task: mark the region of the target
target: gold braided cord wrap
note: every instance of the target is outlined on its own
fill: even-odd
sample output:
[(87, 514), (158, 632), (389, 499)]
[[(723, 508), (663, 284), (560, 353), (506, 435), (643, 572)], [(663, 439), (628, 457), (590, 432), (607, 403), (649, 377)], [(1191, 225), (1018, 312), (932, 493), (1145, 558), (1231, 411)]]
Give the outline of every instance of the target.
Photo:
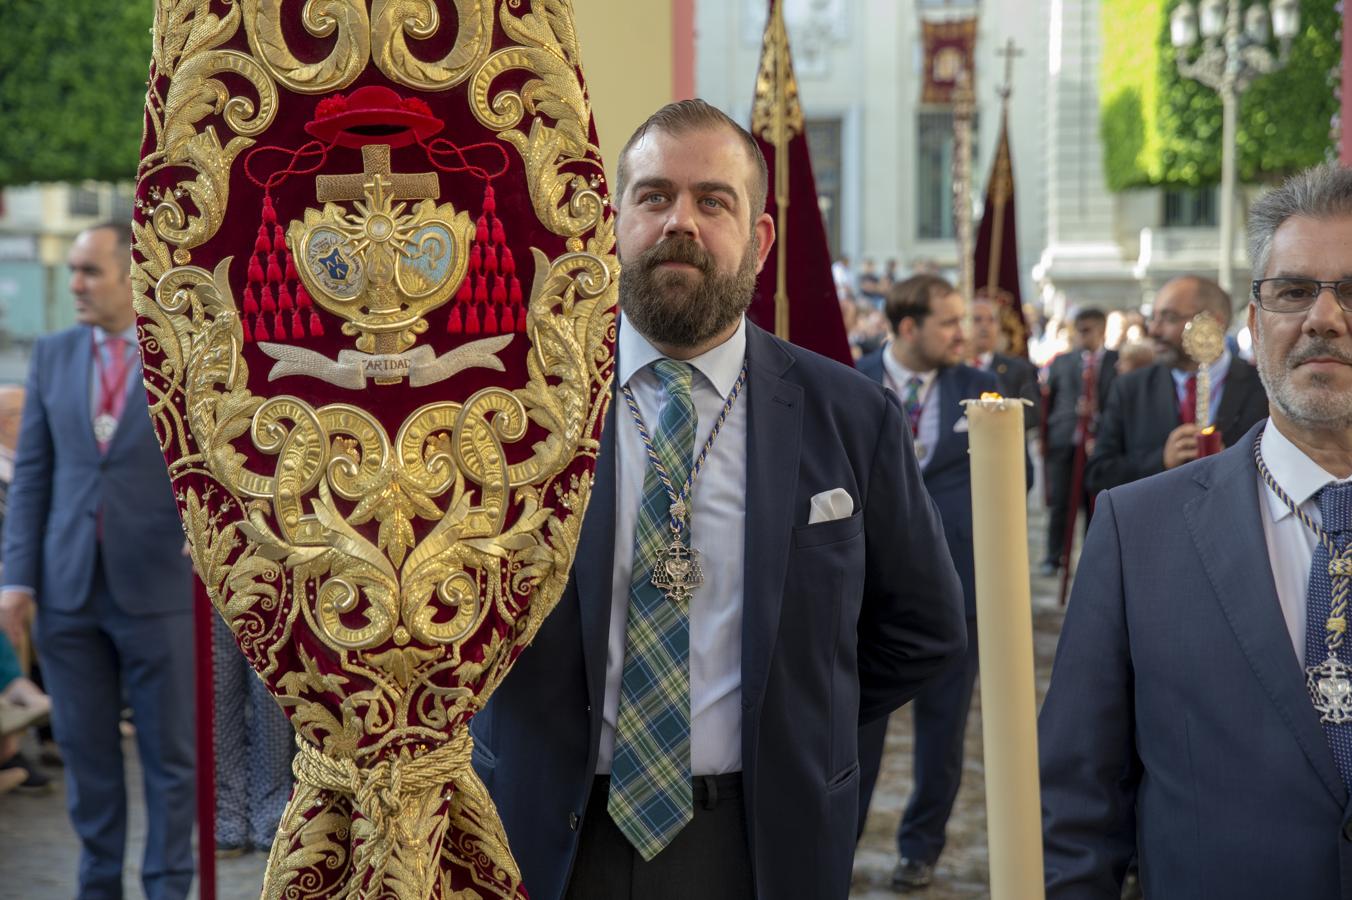
[(613, 224), (568, 0), (157, 0), (133, 240), (132, 278), (151, 417), (166, 460), (198, 575), (243, 652), (285, 711), (297, 734), (296, 784), (268, 860), (263, 895), (270, 900), (526, 900), (527, 892), (492, 800), (471, 766), (471, 722), (563, 594), (581, 532), (613, 376), (618, 271)]

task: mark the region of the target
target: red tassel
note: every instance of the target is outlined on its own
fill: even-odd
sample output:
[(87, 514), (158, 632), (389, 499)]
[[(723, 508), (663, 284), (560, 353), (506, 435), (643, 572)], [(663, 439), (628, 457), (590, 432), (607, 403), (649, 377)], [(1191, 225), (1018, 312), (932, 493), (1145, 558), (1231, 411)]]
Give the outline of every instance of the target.
[(279, 312), (274, 319), (274, 337), (278, 340), (287, 340), (288, 337), (285, 326), (284, 314)]
[(512, 304), (519, 306), (523, 303), (523, 297), (520, 282), (518, 278), (512, 277), (510, 282), (509, 299)]
[(470, 272), (476, 274), (480, 272), (482, 268), (482, 254), (480, 245), (476, 244), (472, 247), (469, 265)]
[(452, 309), (447, 324), (447, 333), (452, 335), (461, 334), (463, 331), (463, 325), (459, 305)]
[(524, 309), (518, 307), (518, 311), (516, 319), (517, 325), (517, 331), (523, 333), (527, 331), (527, 316)]
[(275, 313), (277, 309), (271, 287), (268, 285), (263, 285), (261, 292), (261, 308), (262, 312), (268, 314)]
[(466, 276), (462, 281), (456, 297), (457, 303), (462, 304), (467, 304), (473, 300), (473, 290), (470, 276)]
[(282, 311), (287, 311), (292, 310), (294, 305), (292, 295), (284, 282), (279, 288), (277, 292), (277, 299), (278, 309)]
[(320, 318), (317, 313), (312, 309), (310, 313), (309, 322), (309, 329), (311, 337), (320, 337), (324, 336), (324, 329)]
[(480, 325), (477, 310), (477, 306), (471, 305), (469, 309), (465, 326), (465, 333), (475, 335), (480, 334)]
[(500, 306), (504, 305), (507, 301), (507, 292), (505, 287), (504, 280), (501, 276), (496, 276), (494, 280), (494, 286), (492, 290), (492, 299), (494, 303)]
[(494, 247), (490, 245), (487, 249), (484, 261), (484, 269), (489, 274), (497, 274), (499, 270), (498, 257)]
[(245, 343), (249, 343), (253, 342), (254, 338), (252, 331), (249, 324), (249, 318), (247, 315), (241, 318), (242, 323), (243, 339)]
[(304, 337), (303, 321), (301, 317), (300, 311), (297, 309), (292, 311), (291, 326), (291, 330), (293, 338), (299, 339)]
[(254, 248), (254, 253), (266, 255), (271, 252), (271, 245), (268, 239), (266, 226), (260, 225)]
[(516, 330), (513, 315), (513, 311), (511, 307), (507, 307), (503, 311), (501, 319), (501, 333), (508, 333)]
[(247, 285), (244, 291), (244, 298), (243, 307), (246, 315), (256, 315), (259, 311), (259, 305), (252, 285)]
[(509, 276), (514, 275), (516, 270), (514, 258), (509, 248), (504, 246), (501, 256), (500, 266), (502, 273)]
[(276, 224), (277, 217), (270, 197), (265, 196), (262, 215), (263, 222), (267, 224)]
[(284, 277), (287, 282), (294, 282), (298, 280), (298, 276), (291, 254), (285, 253), (285, 272)]
[(492, 226), (492, 239), (494, 244), (500, 245), (505, 243), (505, 235), (504, 228), (500, 219), (494, 218)]
[(484, 332), (490, 334), (498, 334), (498, 323), (496, 314), (494, 308), (490, 306), (487, 308), (483, 325)]
[(263, 281), (263, 271), (256, 257), (250, 257), (248, 269), (248, 282), (255, 284), (261, 284)]
[(488, 214), (494, 214), (496, 211), (495, 195), (492, 187), (488, 186), (485, 190), (483, 205), (484, 212)]
[(257, 320), (256, 326), (254, 330), (254, 337), (256, 341), (269, 341), (271, 338), (268, 332), (265, 319), (261, 316)]
[(312, 308), (312, 300), (307, 290), (303, 284), (298, 284), (295, 299), (296, 304), (299, 308), (306, 309)]
[(274, 226), (273, 246), (280, 254), (285, 252), (286, 243), (284, 231), (280, 225)]
[(480, 275), (476, 280), (474, 299), (475, 303), (486, 303), (488, 300), (487, 277)]
[(482, 215), (477, 220), (475, 240), (480, 243), (486, 243), (489, 238), (489, 231), (486, 216)]
[(278, 284), (282, 283), (282, 272), (276, 260), (275, 256), (270, 256), (267, 265), (267, 279), (270, 284)]

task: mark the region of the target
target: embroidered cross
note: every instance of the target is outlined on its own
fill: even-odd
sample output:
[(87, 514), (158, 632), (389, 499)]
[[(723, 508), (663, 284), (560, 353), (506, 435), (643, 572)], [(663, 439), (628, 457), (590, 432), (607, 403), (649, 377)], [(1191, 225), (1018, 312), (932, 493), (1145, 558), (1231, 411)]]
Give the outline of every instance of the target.
[(322, 202), (360, 200), (367, 196), (378, 205), (387, 191), (402, 200), (430, 199), (438, 197), (440, 192), (438, 176), (433, 172), (413, 174), (392, 174), (390, 159), (390, 146), (383, 144), (373, 144), (362, 147), (363, 169), (361, 173), (338, 175), (323, 175), (316, 178), (317, 199)]

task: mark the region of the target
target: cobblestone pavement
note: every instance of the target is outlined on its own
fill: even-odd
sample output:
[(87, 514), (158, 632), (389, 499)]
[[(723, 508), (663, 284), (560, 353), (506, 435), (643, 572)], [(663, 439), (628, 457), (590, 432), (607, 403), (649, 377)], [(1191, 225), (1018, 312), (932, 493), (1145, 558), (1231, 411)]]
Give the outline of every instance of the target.
[[(36, 797), (11, 794), (0, 798), (0, 900), (65, 900), (75, 895), (78, 844), (64, 812), (64, 790), (59, 784), (51, 794)], [(938, 864), (934, 885), (927, 891), (906, 895), (919, 900), (964, 900), (988, 896), (980, 699), (978, 686), (966, 739), (966, 759), (963, 783), (949, 827), (947, 847)], [(911, 717), (905, 709), (892, 717), (884, 764), (863, 839), (857, 852), (851, 900), (894, 900), (898, 895), (888, 887), (896, 855), (893, 835), (911, 786)], [(1061, 620), (1056, 581), (1033, 574), (1034, 622), (1039, 701), (1045, 690)], [(256, 853), (235, 859), (217, 861), (219, 900), (257, 900), (266, 854)], [(130, 836), (125, 883), (128, 899), (142, 897), (138, 882), (144, 820), (140, 801), (140, 776), (132, 743), (123, 747), (128, 761), (128, 795), (130, 810)], [(1045, 517), (1035, 508), (1030, 523), (1030, 558), (1040, 560)]]

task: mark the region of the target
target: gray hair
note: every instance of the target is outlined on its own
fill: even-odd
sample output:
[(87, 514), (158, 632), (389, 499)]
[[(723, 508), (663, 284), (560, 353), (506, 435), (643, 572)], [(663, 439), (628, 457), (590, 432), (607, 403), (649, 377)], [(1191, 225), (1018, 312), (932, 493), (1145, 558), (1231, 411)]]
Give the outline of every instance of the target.
[(1281, 185), (1266, 192), (1257, 199), (1250, 209), (1248, 219), (1249, 254), (1255, 279), (1266, 277), (1274, 232), (1288, 219), (1295, 216), (1317, 219), (1352, 215), (1352, 171), (1335, 163), (1326, 163), (1289, 176)]

